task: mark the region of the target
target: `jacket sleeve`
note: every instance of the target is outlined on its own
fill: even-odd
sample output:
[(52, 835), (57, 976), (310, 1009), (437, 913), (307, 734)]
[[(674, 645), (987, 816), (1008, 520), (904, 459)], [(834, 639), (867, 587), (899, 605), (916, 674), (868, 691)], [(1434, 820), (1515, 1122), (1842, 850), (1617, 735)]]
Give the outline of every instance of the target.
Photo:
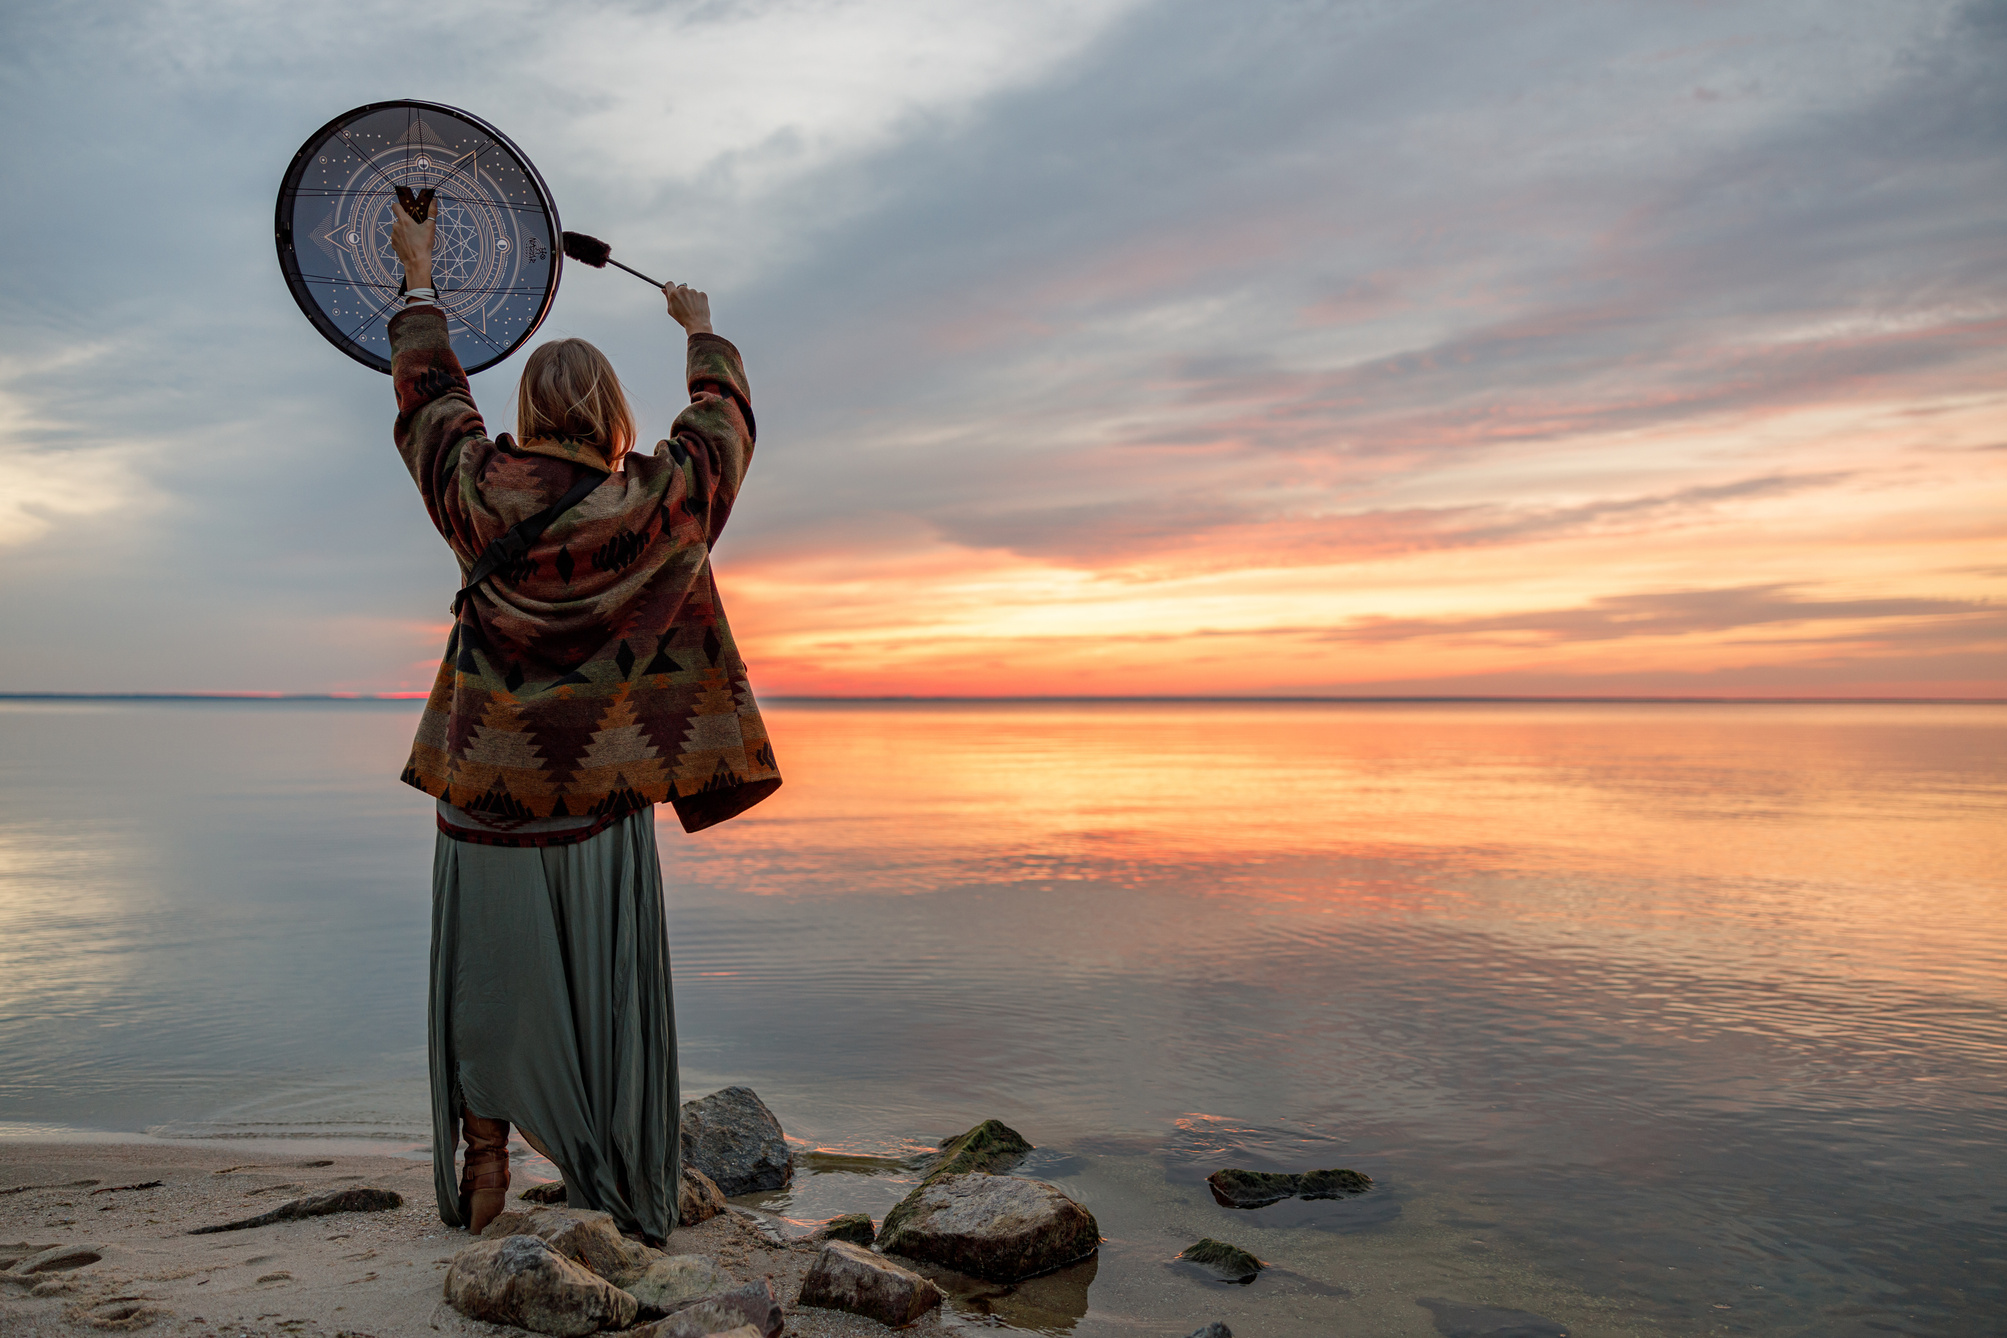
[(714, 543), (722, 531), (752, 458), (756, 432), (749, 387), (738, 350), (727, 340), (713, 334), (695, 334), (688, 339), (687, 378), (692, 403), (675, 419), (669, 439), (657, 447), (657, 456), (668, 454), (686, 476), (685, 506), (704, 526), (708, 542)]
[(485, 440), (485, 425), (471, 398), (469, 382), (452, 349), (445, 316), (434, 307), (409, 307), (393, 318), (389, 325), (393, 379), (398, 411), (394, 432), (396, 445), (419, 488), (429, 515), (438, 529), (463, 559), (480, 548), (473, 529), (472, 500), (463, 486), (460, 466), (463, 447), (473, 440)]

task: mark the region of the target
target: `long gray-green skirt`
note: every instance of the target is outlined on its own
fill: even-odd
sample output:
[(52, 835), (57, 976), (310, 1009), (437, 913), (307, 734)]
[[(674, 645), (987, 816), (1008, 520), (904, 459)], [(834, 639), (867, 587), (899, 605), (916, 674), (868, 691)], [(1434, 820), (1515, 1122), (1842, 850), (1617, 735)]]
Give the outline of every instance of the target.
[(483, 1118), (507, 1120), (546, 1150), (563, 1174), (570, 1207), (608, 1211), (623, 1230), (664, 1241), (673, 1225), (679, 1169), (679, 1096), (669, 957), (652, 809), (644, 809), (583, 842), (538, 849), (489, 846), (439, 836), (435, 852), (429, 1033), (435, 1184), (440, 1214), (447, 1225), (460, 1226), (454, 1156), (462, 1107)]

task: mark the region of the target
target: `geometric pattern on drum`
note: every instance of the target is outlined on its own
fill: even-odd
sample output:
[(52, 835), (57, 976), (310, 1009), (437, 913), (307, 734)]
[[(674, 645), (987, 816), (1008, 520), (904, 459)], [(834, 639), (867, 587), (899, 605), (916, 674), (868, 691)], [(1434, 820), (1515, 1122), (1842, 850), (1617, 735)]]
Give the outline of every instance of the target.
[[(513, 818), (597, 815), (671, 801), (686, 829), (695, 831), (742, 812), (781, 784), (774, 752), (721, 603), (708, 558), (748, 468), (756, 436), (749, 390), (738, 350), (718, 335), (694, 335), (688, 340), (685, 373), (691, 400), (652, 455), (631, 451), (624, 468), (551, 524), (525, 555), (471, 591), (448, 639), (402, 780), (471, 813)], [(398, 411), (394, 436), (432, 519), (466, 572), (491, 541), (561, 496), (584, 469), (606, 471), (610, 464), (592, 444), (488, 437), (439, 313), (416, 306), (389, 324)]]

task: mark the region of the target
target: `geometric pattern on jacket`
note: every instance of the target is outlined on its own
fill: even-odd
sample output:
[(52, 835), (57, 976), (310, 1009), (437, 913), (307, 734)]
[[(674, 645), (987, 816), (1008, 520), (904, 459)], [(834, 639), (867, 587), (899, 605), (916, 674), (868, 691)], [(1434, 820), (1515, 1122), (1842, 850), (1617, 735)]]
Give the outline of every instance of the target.
[[(749, 465), (756, 433), (748, 386), (737, 348), (717, 335), (697, 334), (687, 340), (687, 377), (691, 399), (652, 456), (631, 450), (624, 466), (553, 523), (523, 557), (470, 591), (448, 641), (402, 780), (473, 813), (507, 819), (620, 813), (668, 800), (690, 832), (734, 816), (772, 793), (781, 783), (770, 741), (720, 601), (709, 558)], [(389, 323), (398, 414), (394, 436), (432, 519), (466, 575), (490, 542), (562, 496), (585, 469), (609, 469), (597, 447), (569, 441), (489, 439), (438, 309), (414, 306)]]

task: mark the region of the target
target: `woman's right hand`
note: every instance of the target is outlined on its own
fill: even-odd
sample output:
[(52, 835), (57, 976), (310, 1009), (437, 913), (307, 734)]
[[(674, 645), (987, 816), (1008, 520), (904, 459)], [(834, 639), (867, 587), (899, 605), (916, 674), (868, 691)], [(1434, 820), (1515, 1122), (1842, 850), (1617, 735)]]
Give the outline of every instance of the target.
[(689, 334), (713, 333), (707, 293), (692, 289), (686, 285), (671, 283), (663, 286), (668, 312)]
[(392, 205), (393, 223), (391, 240), (395, 251), (404, 268), (407, 288), (432, 288), (432, 258), (436, 220), (439, 210), (438, 200), (434, 199), (431, 203), (426, 221), (421, 224), (400, 204)]

